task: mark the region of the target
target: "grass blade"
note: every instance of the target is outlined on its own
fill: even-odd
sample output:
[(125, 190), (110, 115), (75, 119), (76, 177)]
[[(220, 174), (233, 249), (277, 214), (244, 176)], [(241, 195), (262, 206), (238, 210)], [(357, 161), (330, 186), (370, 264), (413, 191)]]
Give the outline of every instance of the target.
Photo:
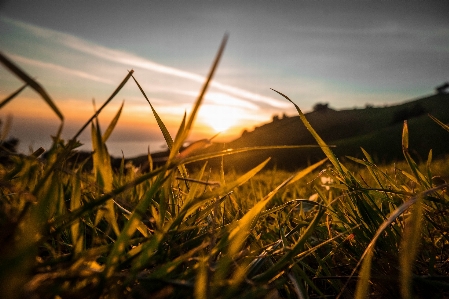
[(29, 76), (0, 52), (0, 62), (7, 68), (23, 81), (37, 92), (51, 108), (55, 113), (61, 121), (64, 121), (64, 117), (48, 94), (43, 87)]
[(132, 77), (133, 79), (136, 84), (144, 97), (147, 101), (151, 108), (154, 116), (161, 131), (163, 135), (169, 149), (171, 149), (173, 145), (173, 140), (168, 130), (162, 120), (159, 116), (149, 100), (144, 91), (133, 75)]
[[(349, 278), (344, 286), (341, 291), (337, 299), (341, 296), (348, 283), (366, 256), (372, 254), (376, 242), (386, 228), (390, 225), (411, 206), (420, 198), (423, 198), (432, 193), (436, 191), (440, 190), (449, 186), (449, 184), (445, 184), (439, 186), (432, 189), (427, 190), (418, 194), (402, 204), (392, 212), (385, 222), (384, 221), (377, 231), (365, 250), (356, 266), (353, 270)], [(365, 281), (361, 281), (359, 286), (359, 282), (357, 288), (365, 289), (364, 286)], [(366, 298), (367, 293), (363, 293), (365, 297), (360, 298)], [(364, 280), (370, 279), (368, 277), (364, 277)], [(368, 259), (367, 263), (370, 263), (370, 260)]]
[(124, 104), (124, 102), (122, 102), (122, 104), (119, 109), (115, 116), (106, 130), (102, 137), (102, 139), (103, 143), (105, 143), (113, 131), (120, 117)]
[(124, 86), (132, 75), (134, 71), (132, 70), (131, 70), (114, 91), (111, 95), (105, 102), (95, 113), (78, 131), (72, 138), (72, 140), (76, 140), (79, 136), (84, 130), (100, 113), (118, 93)]
[(181, 137), (175, 145), (174, 145), (176, 154), (180, 149), (188, 135), (195, 119), (198, 111), (202, 103), (205, 94), (218, 66), (220, 60), (225, 48), (228, 39), (228, 35), (226, 33), (223, 38), (217, 54), (214, 61), (206, 80), (197, 99), (189, 116), (186, 123), (185, 129), (182, 133)]
[(401, 293), (403, 298), (412, 298), (412, 270), (414, 263), (417, 254), (421, 237), (421, 230), (423, 218), (422, 197), (418, 197), (412, 211), (410, 216), (406, 221), (401, 247), (400, 260), (401, 271), (400, 276)]
[(1, 102), (0, 103), (0, 109), (8, 103), (19, 94), (29, 85), (26, 82), (25, 84), (9, 96)]
[(449, 126), (445, 124), (439, 120), (435, 117), (429, 114), (428, 116), (439, 125), (444, 129), (449, 132)]
[(286, 99), (294, 105), (299, 115), (301, 120), (308, 130), (312, 135), (320, 146), (325, 154), (336, 169), (343, 177), (345, 172), (344, 172), (342, 167), (340, 163), (336, 157), (327, 145), (313, 128), (310, 124), (301, 110), (291, 99), (282, 93), (276, 90), (272, 89), (274, 91), (285, 98)]

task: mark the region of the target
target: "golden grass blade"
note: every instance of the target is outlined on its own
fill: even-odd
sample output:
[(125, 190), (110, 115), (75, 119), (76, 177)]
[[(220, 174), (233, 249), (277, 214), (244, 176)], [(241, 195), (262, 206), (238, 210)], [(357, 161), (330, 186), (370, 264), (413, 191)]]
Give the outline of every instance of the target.
[(445, 124), (439, 120), (435, 117), (429, 114), (428, 116), (439, 125), (444, 129), (449, 132), (449, 126)]
[(403, 126), (402, 137), (402, 146), (404, 150), (408, 150), (409, 146), (409, 136), (408, 129), (407, 120), (404, 120)]
[(122, 104), (119, 109), (115, 116), (109, 125), (102, 137), (103, 142), (105, 143), (113, 131), (120, 117), (124, 104), (124, 102), (122, 102)]
[(368, 252), (367, 250), (365, 257), (363, 261), (359, 275), (359, 280), (358, 280), (355, 294), (354, 298), (357, 299), (363, 299), (367, 298), (369, 291), (369, 281), (371, 274), (371, 267), (372, 263), (373, 251), (371, 248)]
[(173, 144), (173, 140), (168, 130), (162, 120), (159, 116), (149, 100), (144, 91), (133, 75), (132, 77), (133, 79), (136, 84), (144, 97), (147, 101), (150, 106), (154, 116), (161, 131), (163, 135), (169, 149), (171, 149)]
[(256, 221), (257, 217), (259, 216), (262, 211), (273, 197), (280, 189), (288, 184), (293, 178), (292, 176), (283, 182), (273, 190), (264, 198), (260, 201), (252, 208), (236, 223), (236, 227), (230, 232), (229, 237), (229, 244), (230, 242), (228, 253), (231, 257), (235, 255), (240, 249), (243, 243), (246, 239)]
[[(149, 104), (152, 110), (153, 114), (154, 115), (158, 125), (163, 135), (167, 145), (170, 151), (170, 153), (169, 157), (174, 157), (177, 153), (176, 151), (172, 151), (173, 145), (173, 140), (168, 130), (162, 120), (159, 116), (146, 95), (142, 88), (133, 75), (132, 77), (134, 81)], [(180, 165), (179, 170), (181, 174), (183, 177), (187, 177), (187, 171), (184, 165)], [(183, 135), (184, 129), (185, 119), (186, 117), (185, 114), (179, 130), (177, 134)], [(188, 185), (186, 181), (186, 185), (188, 189)]]
[(111, 95), (105, 102), (95, 113), (78, 131), (72, 138), (71, 140), (76, 140), (90, 123), (97, 117), (104, 108), (118, 93), (124, 86), (132, 75), (134, 71), (132, 70), (131, 70), (114, 91)]
[(7, 68), (37, 92), (51, 108), (55, 113), (61, 121), (64, 121), (64, 117), (48, 94), (43, 87), (29, 76), (17, 66), (7, 58), (0, 52), (0, 62)]
[(202, 103), (204, 96), (213, 77), (220, 61), (222, 55), (224, 51), (228, 38), (228, 34), (225, 34), (223, 38), (217, 54), (216, 55), (215, 59), (206, 80), (200, 93), (196, 101), (192, 111), (190, 115), (186, 124), (186, 131), (187, 135), (192, 126), (198, 110)]
[(403, 154), (405, 158), (417, 181), (421, 184), (426, 188), (431, 188), (431, 184), (430, 183), (426, 181), (426, 177), (421, 172), (418, 167), (417, 163), (414, 161), (409, 152), (409, 137), (407, 121), (405, 120), (404, 122), (402, 136), (402, 144)]
[(263, 162), (234, 181), (226, 185), (207, 192), (198, 197), (195, 198), (184, 205), (181, 210), (177, 218), (171, 226), (171, 228), (175, 227), (181, 223), (185, 217), (187, 217), (197, 210), (197, 208), (201, 206), (205, 200), (213, 199), (214, 198), (223, 196), (223, 194), (228, 194), (234, 189), (240, 186), (246, 182), (263, 169), (270, 159), (268, 159)]
[(200, 257), (199, 260), (197, 271), (196, 280), (195, 278), (194, 294), (196, 299), (206, 299), (211, 298), (208, 296), (209, 276), (209, 258), (206, 256), (202, 257)]
[(422, 197), (418, 197), (412, 211), (410, 217), (406, 221), (405, 227), (401, 244), (400, 257), (400, 287), (402, 298), (412, 298), (412, 270), (419, 247), (421, 236), (421, 230), (423, 219)]
[[(181, 161), (186, 164), (203, 160), (213, 158), (220, 157), (237, 154), (250, 151), (256, 151), (267, 150), (280, 149), (278, 150), (287, 149), (313, 148), (322, 148), (317, 145), (295, 145), (289, 146), (262, 146), (248, 147), (232, 149), (228, 149), (221, 151), (202, 154), (193, 155), (186, 158)], [(175, 159), (172, 161), (176, 161)]]
[[(107, 260), (105, 269), (104, 273), (105, 277), (110, 277), (114, 272), (116, 268), (119, 264), (121, 258), (124, 253), (130, 239), (137, 229), (144, 214), (146, 210), (149, 206), (154, 196), (158, 191), (161, 187), (163, 183), (168, 177), (161, 173), (157, 178), (150, 188), (146, 193), (144, 198), (140, 200), (140, 201), (129, 218), (114, 244), (113, 248), (110, 253)], [(154, 235), (150, 242), (152, 244), (158, 240), (161, 239), (160, 234), (156, 241)]]
[[(84, 248), (84, 237), (80, 229), (81, 224), (82, 222), (78, 219), (72, 223), (71, 227), (71, 235), (74, 253), (74, 258), (76, 258), (83, 252)], [(70, 202), (70, 210), (75, 210), (81, 206), (81, 186), (80, 181), (76, 176), (72, 176), (71, 180), (72, 184), (72, 190)]]
[(175, 143), (175, 147), (180, 147), (176, 148), (176, 152), (178, 152), (184, 141), (187, 137), (189, 133), (195, 119), (198, 111), (202, 103), (205, 94), (218, 66), (220, 60), (225, 48), (228, 38), (228, 33), (223, 38), (217, 54), (214, 61), (206, 80), (197, 99), (189, 116), (185, 125), (185, 129), (182, 133), (180, 140), (179, 138), (179, 143)]
[(324, 159), (304, 169), (299, 172), (293, 177), (289, 183), (290, 184), (291, 184), (299, 180), (320, 166), (329, 159), (327, 158)]
[(310, 223), (303, 234), (300, 238), (289, 251), (280, 258), (276, 263), (263, 273), (256, 275), (253, 279), (257, 281), (266, 281), (271, 279), (279, 274), (286, 267), (291, 264), (291, 260), (297, 255), (300, 254), (303, 249), (305, 243), (314, 231), (320, 220), (326, 210), (319, 206), (319, 209), (314, 218)]
[(25, 84), (9, 96), (1, 102), (0, 103), (0, 109), (8, 103), (14, 98), (22, 92), (28, 85), (26, 82)]
[(340, 174), (343, 175), (345, 173), (340, 163), (336, 157), (327, 145), (313, 128), (310, 124), (301, 110), (291, 99), (282, 93), (276, 90), (272, 89), (274, 91), (285, 98), (286, 99), (294, 105), (299, 115), (301, 120), (308, 130), (312, 135), (320, 146), (321, 146), (323, 151), (333, 165)]
[[(109, 154), (100, 132), (98, 121), (97, 124), (92, 123), (91, 128), (92, 144), (94, 153), (93, 154), (93, 162), (94, 176), (98, 185), (104, 193), (108, 193), (112, 191), (113, 181), (113, 173)], [(99, 209), (96, 216), (95, 225), (104, 217), (112, 227), (116, 235), (120, 235), (120, 230), (117, 223), (114, 202), (110, 200), (105, 203), (104, 209)]]
[(5, 141), (7, 138), (10, 132), (11, 127), (13, 119), (12, 115), (8, 115), (6, 118), (6, 119), (3, 123), (3, 120), (0, 120), (0, 130), (1, 128), (0, 135), (0, 142)]
[[(371, 253), (374, 249), (375, 244), (377, 240), (386, 228), (390, 225), (411, 206), (420, 198), (423, 198), (432, 193), (441, 189), (449, 187), (449, 184), (445, 184), (422, 192), (411, 198), (407, 201), (394, 210), (378, 229), (365, 250), (361, 257), (359, 261), (353, 270), (349, 278), (342, 289), (340, 293), (337, 297), (337, 299), (342, 295), (344, 290), (358, 268), (367, 255)], [(364, 279), (369, 279), (369, 277), (365, 277)], [(364, 288), (364, 286), (362, 285), (359, 287)], [(365, 282), (361, 282), (362, 284)]]

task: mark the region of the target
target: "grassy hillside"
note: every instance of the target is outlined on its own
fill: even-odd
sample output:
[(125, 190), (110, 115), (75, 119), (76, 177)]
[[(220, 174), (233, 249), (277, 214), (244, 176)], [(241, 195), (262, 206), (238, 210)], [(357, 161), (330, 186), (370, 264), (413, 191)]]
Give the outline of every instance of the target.
[[(435, 94), (398, 105), (386, 107), (376, 107), (338, 111), (331, 109), (316, 111), (306, 114), (307, 119), (328, 145), (336, 145), (334, 151), (338, 157), (351, 156), (362, 157), (361, 147), (370, 152), (377, 162), (390, 162), (402, 158), (401, 134), (404, 119), (408, 121), (410, 132), (410, 146), (412, 154), (418, 159), (426, 159), (430, 148), (436, 157), (447, 153), (449, 148), (449, 138), (445, 138), (442, 129), (429, 118), (428, 114), (433, 115), (445, 123), (449, 122), (449, 94)], [(225, 145), (221, 144), (216, 144), (209, 149), (216, 150), (220, 148), (236, 148), (275, 145), (316, 145), (315, 141), (297, 116), (295, 117), (285, 117), (255, 128), (253, 131), (244, 133), (241, 137)], [(325, 156), (319, 148), (310, 148), (308, 149), (293, 149), (260, 151), (237, 156), (225, 157), (225, 164), (244, 169), (270, 156), (272, 157), (271, 167), (275, 165), (279, 168), (291, 170), (303, 165), (317, 161)]]
[[(125, 85), (134, 82), (146, 96), (131, 70), (108, 99), (70, 140), (65, 141), (56, 136), (51, 147), (26, 155), (14, 154), (3, 141), (0, 146), (6, 155), (0, 161), (0, 291), (2, 298), (20, 299), (25, 298), (215, 298), (220, 299), (243, 298), (356, 298), (448, 298), (449, 294), (449, 229), (448, 160), (430, 160), (420, 165), (408, 154), (409, 137), (407, 124), (403, 126), (402, 144), (405, 162), (378, 168), (367, 153), (364, 160), (356, 160), (358, 167), (348, 167), (327, 148), (321, 148), (326, 158), (306, 168), (299, 168), (294, 172), (262, 171), (269, 160), (252, 165), (252, 169), (244, 174), (225, 171), (222, 167), (212, 168), (206, 162), (198, 172), (186, 171), (186, 165), (212, 158), (218, 153), (198, 154), (190, 148), (182, 149), (225, 45), (225, 37), (193, 110), (173, 139), (159, 115), (152, 110), (170, 150), (169, 158), (159, 167), (150, 164), (148, 172), (123, 161), (117, 170), (113, 168), (106, 144), (120, 117), (121, 107), (104, 133), (100, 129), (97, 118), (101, 111)], [(327, 137), (346, 139), (352, 136), (345, 130), (342, 113), (329, 111), (321, 115), (317, 113), (308, 116), (322, 119), (318, 126)], [(63, 122), (63, 116), (40, 85), (0, 53), (0, 62), (42, 96)], [(70, 162), (79, 145), (77, 138), (87, 127), (91, 128), (93, 152), (79, 164)], [(398, 115), (392, 110), (393, 120), (381, 130), (399, 126), (398, 116), (415, 114), (406, 108)], [(302, 121), (320, 145), (324, 143), (297, 106)], [(425, 118), (418, 117), (410, 121), (420, 130), (428, 124)], [(331, 118), (335, 127), (326, 129), (325, 115), (339, 115)], [(277, 125), (277, 138), (292, 128)], [(305, 155), (297, 148), (290, 159)], [(437, 136), (449, 136), (440, 128), (436, 128)], [(376, 142), (389, 145), (386, 137)], [(13, 100), (17, 92), (2, 102)], [(87, 159), (93, 164), (86, 170)], [(449, 132), (449, 126), (440, 125)]]

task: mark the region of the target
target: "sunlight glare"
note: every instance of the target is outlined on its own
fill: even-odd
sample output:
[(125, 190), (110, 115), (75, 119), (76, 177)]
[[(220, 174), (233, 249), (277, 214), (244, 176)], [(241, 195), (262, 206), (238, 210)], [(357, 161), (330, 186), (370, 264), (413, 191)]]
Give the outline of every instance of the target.
[(208, 105), (206, 104), (201, 107), (199, 114), (199, 119), (216, 132), (224, 132), (234, 126), (238, 124), (242, 118), (244, 114), (243, 110), (236, 107), (220, 105)]

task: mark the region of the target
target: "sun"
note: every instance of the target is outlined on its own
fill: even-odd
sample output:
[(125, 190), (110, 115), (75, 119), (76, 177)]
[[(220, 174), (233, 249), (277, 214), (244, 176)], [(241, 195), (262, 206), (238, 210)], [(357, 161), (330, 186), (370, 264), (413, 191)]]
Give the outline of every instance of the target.
[(239, 122), (239, 118), (241, 117), (241, 112), (239, 108), (221, 105), (205, 105), (201, 107), (200, 117), (202, 121), (208, 126), (213, 129), (216, 133), (220, 132), (224, 132), (234, 126)]

